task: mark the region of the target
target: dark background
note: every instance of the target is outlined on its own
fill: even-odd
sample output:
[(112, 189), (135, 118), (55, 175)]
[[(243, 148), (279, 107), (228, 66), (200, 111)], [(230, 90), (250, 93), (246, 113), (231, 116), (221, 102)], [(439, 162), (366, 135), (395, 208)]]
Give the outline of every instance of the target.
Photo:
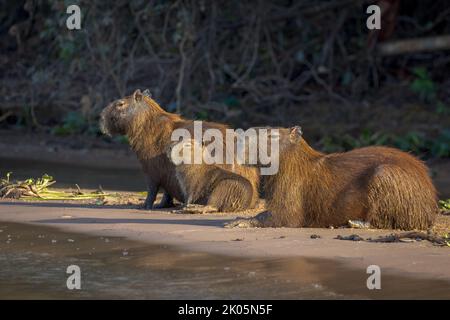
[[(445, 49), (414, 50), (413, 45), (394, 55), (382, 54), (382, 45), (412, 38), (420, 45), (426, 38), (450, 35), (450, 3), (446, 0), (424, 0), (246, 1), (231, 0), (223, 1), (77, 1), (25, 0), (1, 2), (0, 21), (0, 129), (62, 137), (101, 137), (97, 123), (99, 112), (111, 101), (141, 88), (149, 88), (154, 98), (167, 110), (190, 118), (214, 120), (245, 128), (254, 125), (301, 125), (307, 140), (323, 151), (339, 151), (372, 144), (393, 145), (425, 158), (450, 158), (450, 45)], [(382, 31), (369, 31), (366, 26), (366, 7), (377, 3), (382, 9)], [(82, 13), (81, 30), (66, 29), (66, 8), (71, 4), (79, 4)]]

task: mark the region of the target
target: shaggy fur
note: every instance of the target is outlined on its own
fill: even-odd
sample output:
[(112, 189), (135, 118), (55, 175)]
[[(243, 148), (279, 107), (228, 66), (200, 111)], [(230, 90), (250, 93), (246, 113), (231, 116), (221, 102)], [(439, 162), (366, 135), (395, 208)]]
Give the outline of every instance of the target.
[[(100, 123), (103, 133), (111, 135), (118, 134), (127, 135), (131, 147), (136, 153), (146, 177), (148, 188), (148, 194), (144, 205), (148, 209), (152, 209), (159, 188), (162, 187), (165, 191), (162, 201), (158, 207), (168, 207), (173, 206), (173, 198), (184, 202), (184, 196), (175, 174), (175, 167), (166, 155), (167, 148), (172, 144), (171, 135), (174, 129), (185, 128), (193, 132), (193, 121), (183, 119), (178, 115), (166, 112), (150, 97), (137, 89), (132, 95), (113, 102), (102, 111)], [(257, 169), (243, 166), (224, 166), (245, 177), (251, 182), (253, 188), (257, 190), (259, 185), (259, 175)], [(225, 131), (226, 125), (208, 122), (203, 122), (203, 130), (214, 128)], [(257, 194), (252, 199), (253, 207), (257, 199)]]
[[(152, 99), (148, 96), (143, 94), (140, 90), (136, 90), (132, 95), (118, 100), (114, 101), (103, 110), (101, 114), (100, 126), (105, 134), (112, 135), (119, 134), (127, 136), (131, 147), (136, 154), (140, 162), (147, 181), (148, 194), (145, 203), (145, 209), (152, 209), (159, 188), (162, 187), (165, 192), (162, 200), (158, 207), (168, 207), (173, 206), (173, 198), (183, 202), (184, 198), (175, 175), (174, 165), (166, 158), (165, 151), (170, 143), (170, 138), (172, 130), (172, 122), (183, 121), (180, 116), (166, 112)], [(171, 121), (161, 121), (161, 115)]]
[(292, 129), (290, 134), (285, 130), (280, 139), (290, 139), (281, 150), (279, 172), (275, 175), (268, 177), (265, 184), (265, 193), (267, 197), (267, 209), (272, 214), (264, 213), (252, 221), (252, 226), (295, 227), (322, 227), (346, 225), (349, 220), (364, 220), (369, 222), (373, 227), (410, 230), (415, 229), (428, 229), (432, 224), (438, 211), (436, 190), (428, 174), (428, 170), (424, 163), (407, 153), (392, 148), (382, 147), (366, 147), (343, 153), (324, 154), (312, 149), (299, 134), (296, 139), (292, 139)]
[[(200, 164), (184, 164), (182, 163), (176, 166), (176, 175), (184, 193), (187, 205), (193, 203), (211, 206), (222, 212), (229, 212), (245, 210), (251, 207), (253, 195), (253, 188), (251, 183), (245, 178), (240, 175), (224, 169), (214, 164), (209, 165), (204, 163)], [(193, 154), (195, 141), (193, 140), (175, 143), (168, 149), (168, 157), (171, 157), (172, 148), (176, 146), (183, 146), (186, 152), (190, 151), (192, 162), (194, 158)], [(202, 153), (206, 152), (206, 148), (197, 142), (196, 146), (201, 149)]]

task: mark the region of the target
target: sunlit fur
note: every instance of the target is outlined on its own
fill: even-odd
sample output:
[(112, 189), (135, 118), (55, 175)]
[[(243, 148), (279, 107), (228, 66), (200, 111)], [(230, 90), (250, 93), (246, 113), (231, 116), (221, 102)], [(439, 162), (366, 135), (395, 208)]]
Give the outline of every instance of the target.
[[(170, 143), (170, 138), (173, 127), (172, 122), (183, 121), (180, 116), (165, 111), (152, 99), (136, 91), (134, 94), (113, 102), (102, 111), (100, 121), (103, 132), (111, 135), (116, 134), (122, 134), (127, 136), (131, 147), (137, 155), (147, 179), (147, 183), (152, 185), (157, 188), (161, 187), (173, 197), (182, 202), (184, 198), (175, 175), (174, 166), (166, 157), (165, 151)], [(162, 122), (163, 117), (168, 120)]]
[[(178, 128), (185, 128), (193, 133), (193, 121), (184, 119), (178, 115), (164, 111), (153, 99), (144, 95), (137, 90), (133, 95), (114, 101), (102, 111), (100, 123), (103, 132), (110, 134), (126, 134), (131, 146), (136, 153), (148, 181), (156, 186), (161, 187), (177, 200), (184, 201), (184, 196), (175, 175), (175, 167), (166, 154), (167, 149), (171, 144), (171, 133)], [(223, 167), (247, 178), (255, 191), (252, 200), (252, 207), (256, 204), (258, 197), (259, 175), (257, 169), (240, 166), (223, 165)], [(224, 132), (227, 126), (220, 124), (208, 122), (203, 122), (203, 129), (218, 128)]]
[(268, 209), (272, 214), (271, 221), (263, 226), (312, 227), (344, 226), (350, 220), (366, 220), (374, 227), (409, 230), (414, 229), (426, 229), (432, 225), (438, 211), (436, 191), (424, 163), (407, 153), (392, 148), (382, 147), (369, 147), (357, 149), (344, 153), (324, 154), (312, 149), (302, 137), (297, 142), (289, 144), (281, 153), (280, 168), (277, 174), (268, 178), (265, 185)]
[[(227, 212), (239, 211), (249, 209), (252, 205), (253, 191), (252, 184), (244, 177), (228, 170), (226, 170), (215, 164), (193, 164), (194, 154), (194, 140), (175, 143), (171, 146), (184, 145), (186, 151), (190, 151), (191, 161), (192, 164), (180, 164), (176, 166), (176, 174), (188, 202), (212, 206), (216, 208), (220, 211)], [(200, 142), (196, 147), (201, 148), (201, 152), (205, 153), (205, 148)], [(172, 147), (168, 151), (168, 156), (171, 157)]]

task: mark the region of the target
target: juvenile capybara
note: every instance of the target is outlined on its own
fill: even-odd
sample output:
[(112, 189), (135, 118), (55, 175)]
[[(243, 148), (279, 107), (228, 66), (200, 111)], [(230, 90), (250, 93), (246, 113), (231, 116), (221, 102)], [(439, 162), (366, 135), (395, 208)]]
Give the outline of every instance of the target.
[[(166, 153), (167, 149), (172, 143), (171, 138), (172, 133), (175, 129), (184, 128), (189, 131), (193, 131), (193, 121), (184, 119), (178, 115), (167, 112), (159, 106), (157, 102), (152, 99), (148, 93), (136, 90), (132, 95), (113, 101), (101, 112), (100, 127), (105, 134), (112, 135), (118, 134), (127, 136), (131, 147), (137, 155), (146, 177), (148, 192), (145, 204), (145, 209), (152, 209), (158, 191), (160, 187), (164, 189), (164, 193), (161, 203), (156, 207), (168, 207), (173, 206), (173, 198), (183, 202), (185, 198), (175, 175), (175, 167), (167, 157)], [(259, 177), (257, 169), (244, 166), (234, 166), (234, 172), (247, 178), (251, 183), (253, 188), (257, 190), (259, 183)], [(226, 131), (226, 125), (203, 121), (203, 130), (211, 128)], [(257, 195), (251, 200), (256, 203)]]
[[(199, 152), (202, 156), (209, 151), (202, 142), (199, 142), (194, 139), (173, 143), (168, 150), (167, 155), (176, 166), (176, 175), (184, 194), (186, 205), (195, 203), (213, 207), (222, 212), (227, 212), (240, 211), (248, 209), (252, 206), (253, 191), (252, 184), (244, 177), (235, 173), (222, 168), (215, 164), (198, 163), (194, 163), (194, 149), (198, 148)], [(188, 163), (181, 162), (183, 156)]]
[(279, 129), (280, 148), (279, 171), (274, 175), (266, 177), (265, 188), (267, 211), (253, 218), (234, 221), (228, 226), (287, 227), (325, 227), (346, 225), (349, 220), (360, 220), (369, 222), (372, 227), (409, 230), (414, 229), (426, 229), (431, 226), (438, 212), (436, 190), (428, 174), (428, 170), (424, 163), (408, 153), (392, 148), (375, 146), (356, 149), (348, 152), (327, 154), (316, 151), (303, 139), (300, 126), (287, 129)]
[[(220, 168), (230, 172), (234, 173), (243, 177), (250, 182), (252, 189), (252, 197), (250, 207), (251, 208), (255, 207), (259, 199), (259, 190), (260, 176), (258, 168), (241, 164), (237, 159), (238, 155), (231, 153), (235, 146), (237, 140), (234, 131), (227, 126), (219, 123), (201, 121), (203, 135), (209, 129), (216, 129), (220, 131), (221, 137), (217, 141), (214, 137), (213, 140), (218, 148), (222, 150), (222, 156), (219, 160), (215, 165)], [(175, 123), (174, 129), (184, 129), (188, 131), (193, 138), (194, 134), (194, 121), (186, 121), (182, 123)], [(233, 138), (229, 141), (232, 145), (227, 145), (227, 134)], [(233, 159), (232, 163), (229, 163), (225, 160), (229, 157)], [(209, 145), (212, 141), (203, 141), (203, 143)], [(218, 150), (209, 150), (213, 153)], [(226, 131), (231, 131), (234, 133), (228, 132)]]

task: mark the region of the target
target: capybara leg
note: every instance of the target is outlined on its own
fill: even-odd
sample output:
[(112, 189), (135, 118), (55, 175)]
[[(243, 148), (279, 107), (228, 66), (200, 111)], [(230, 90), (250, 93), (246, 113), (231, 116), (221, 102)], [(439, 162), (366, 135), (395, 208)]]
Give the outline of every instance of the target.
[(267, 211), (261, 213), (254, 217), (248, 218), (238, 218), (230, 222), (226, 223), (225, 223), (224, 227), (227, 228), (258, 228), (271, 227), (275, 227), (272, 216), (271, 212)]
[(148, 210), (152, 210), (153, 208), (154, 201), (155, 201), (158, 190), (158, 187), (154, 185), (150, 185), (149, 183), (148, 187), (147, 196), (144, 205), (144, 209)]
[(245, 210), (250, 208), (252, 199), (252, 188), (251, 183), (244, 179), (242, 179), (243, 181), (236, 179), (227, 179), (220, 182), (214, 189), (209, 197), (207, 204), (217, 208), (221, 212), (232, 212)]
[(158, 209), (165, 208), (169, 208), (174, 207), (173, 198), (169, 193), (165, 191), (162, 198), (160, 203), (158, 205), (154, 205), (153, 208)]
[(193, 195), (189, 195), (186, 200), (185, 203), (185, 205), (190, 205), (194, 203), (192, 196)]

